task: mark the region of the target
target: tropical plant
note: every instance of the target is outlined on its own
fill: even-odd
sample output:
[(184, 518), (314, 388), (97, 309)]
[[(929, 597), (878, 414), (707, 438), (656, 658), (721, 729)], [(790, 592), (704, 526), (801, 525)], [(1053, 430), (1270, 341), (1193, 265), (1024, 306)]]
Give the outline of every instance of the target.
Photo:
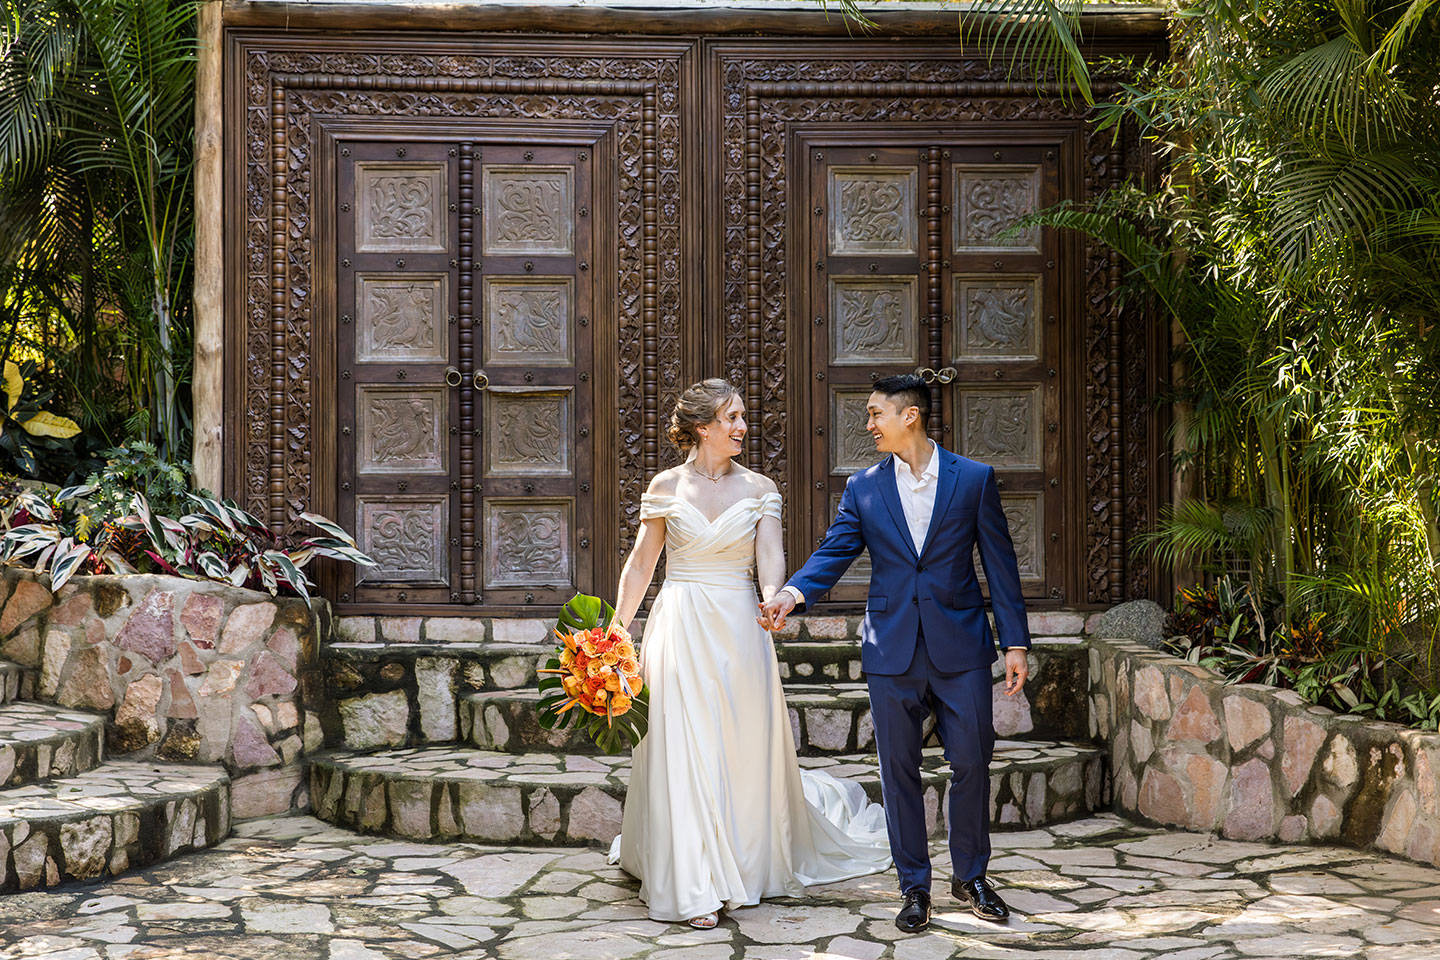
[(153, 441), (167, 460), (183, 457), (188, 427), (182, 397), (188, 366), (195, 35), (195, 0), (0, 0), (0, 290), (0, 318), (11, 332), (2, 351), (40, 358), (62, 374), (87, 430), (139, 432)]
[(146, 554), (162, 572), (194, 579), (212, 580), (277, 594), (283, 586), (310, 602), (314, 585), (302, 570), (311, 560), (321, 556), (368, 566), (375, 561), (359, 550), (353, 538), (341, 527), (317, 513), (303, 513), (300, 518), (318, 529), (326, 536), (310, 537), (293, 544), (274, 533), (232, 501), (189, 495), (198, 509), (177, 519), (152, 512), (144, 496), (138, 493), (133, 498), (134, 514), (119, 521), (123, 527), (144, 533), (150, 542)]
[(22, 491), (9, 503), (4, 517), (6, 530), (0, 541), (0, 564), (28, 560), (28, 566), (39, 574), (49, 572), (52, 590), (57, 591), (73, 576), (79, 573), (132, 573), (136, 567), (109, 541), (116, 527), (96, 527), (77, 507), (82, 498), (94, 490), (87, 486), (73, 486), (48, 495), (34, 491)]
[[(161, 457), (153, 444), (143, 441), (135, 441), (104, 452), (106, 459), (103, 467), (89, 476), (85, 483), (94, 489), (87, 497), (86, 512), (95, 520), (121, 516), (131, 512), (131, 502), (136, 491), (143, 493), (151, 510), (162, 515), (175, 516), (191, 510), (190, 489), (191, 465), (186, 461), (169, 461)], [(208, 497), (208, 491), (195, 491)]]
[(0, 500), (0, 563), (22, 563), (38, 573), (49, 573), (51, 590), (59, 590), (74, 574), (120, 574), (155, 571), (193, 579), (213, 580), (276, 594), (285, 589), (310, 602), (314, 586), (302, 570), (318, 556), (365, 565), (373, 564), (343, 529), (320, 515), (307, 513), (301, 517), (324, 533), (293, 543), (271, 532), (231, 501), (185, 494), (194, 511), (176, 519), (153, 512), (143, 493), (131, 492), (126, 515), (107, 514), (90, 500), (100, 493), (98, 485), (80, 485), (53, 492), (22, 490)]
[(28, 382), (21, 367), (7, 359), (3, 364), (3, 392), (6, 399), (0, 414), (0, 449), (12, 457), (20, 471), (33, 476), (38, 473), (39, 465), (35, 448), (37, 443), (52, 447), (59, 441), (68, 440), (79, 433), (80, 427), (69, 418), (41, 409), (52, 399), (50, 394), (39, 394), (27, 389)]

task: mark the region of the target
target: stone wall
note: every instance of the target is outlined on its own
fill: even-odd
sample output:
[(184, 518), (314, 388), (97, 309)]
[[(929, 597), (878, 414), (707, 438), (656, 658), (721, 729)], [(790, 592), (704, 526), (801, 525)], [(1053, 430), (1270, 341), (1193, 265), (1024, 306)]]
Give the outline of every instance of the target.
[(107, 753), (222, 764), (232, 778), (233, 813), (242, 818), (307, 807), (302, 756), (323, 742), (316, 709), (305, 706), (319, 690), (318, 643), (329, 623), (323, 600), (311, 611), (301, 599), (279, 598), (210, 582), (151, 575), (75, 577), (55, 595), (32, 573), (7, 567), (0, 576), (0, 658), (38, 670), (38, 698), (73, 708), (100, 712), (108, 717)]
[(1092, 638), (1090, 647), (1091, 735), (1109, 743), (1114, 809), (1145, 821), (1219, 833), (1236, 840), (1322, 841), (1381, 850), (1440, 865), (1440, 735), (1343, 714), (1310, 704), (1294, 692), (1257, 684), (1227, 685), (1212, 671), (1132, 642)]

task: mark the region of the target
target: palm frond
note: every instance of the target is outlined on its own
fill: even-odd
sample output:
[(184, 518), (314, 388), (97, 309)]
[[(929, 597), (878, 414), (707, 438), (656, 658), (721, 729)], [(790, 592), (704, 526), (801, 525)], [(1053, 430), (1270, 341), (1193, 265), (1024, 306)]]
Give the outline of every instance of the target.
[(1037, 84), (1052, 75), (1068, 86), (1073, 85), (1087, 104), (1094, 105), (1090, 67), (1080, 47), (1083, 0), (980, 0), (961, 16), (962, 38), (973, 37), (989, 58), (1007, 60), (1011, 75), (1019, 73), (1022, 67), (1033, 70)]

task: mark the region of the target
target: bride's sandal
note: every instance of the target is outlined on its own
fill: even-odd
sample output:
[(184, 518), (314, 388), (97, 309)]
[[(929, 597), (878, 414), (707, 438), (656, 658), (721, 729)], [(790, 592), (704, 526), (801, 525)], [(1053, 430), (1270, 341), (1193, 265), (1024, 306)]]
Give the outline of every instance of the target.
[(691, 927), (698, 929), (711, 929), (717, 926), (718, 922), (718, 912), (713, 911), (707, 914), (689, 919), (687, 922)]

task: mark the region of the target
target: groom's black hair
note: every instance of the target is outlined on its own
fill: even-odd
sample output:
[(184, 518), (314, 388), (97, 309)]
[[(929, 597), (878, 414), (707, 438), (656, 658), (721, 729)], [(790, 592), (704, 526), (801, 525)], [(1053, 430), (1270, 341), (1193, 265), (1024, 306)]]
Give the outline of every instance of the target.
[(873, 390), (883, 394), (896, 404), (898, 410), (902, 411), (911, 406), (917, 407), (919, 411), (919, 422), (923, 430), (929, 417), (931, 408), (931, 397), (929, 388), (918, 374), (903, 374), (880, 378), (873, 383)]

